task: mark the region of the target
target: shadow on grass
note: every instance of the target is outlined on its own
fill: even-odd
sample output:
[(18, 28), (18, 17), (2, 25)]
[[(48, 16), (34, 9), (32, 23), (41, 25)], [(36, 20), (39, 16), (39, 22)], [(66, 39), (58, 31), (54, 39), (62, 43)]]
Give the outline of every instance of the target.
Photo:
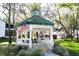
[(14, 51), (10, 51), (10, 48), (15, 46), (15, 42), (12, 42), (11, 47), (9, 47), (9, 45), (8, 40), (10, 39), (0, 39), (0, 56), (12, 56), (16, 55), (16, 52)]

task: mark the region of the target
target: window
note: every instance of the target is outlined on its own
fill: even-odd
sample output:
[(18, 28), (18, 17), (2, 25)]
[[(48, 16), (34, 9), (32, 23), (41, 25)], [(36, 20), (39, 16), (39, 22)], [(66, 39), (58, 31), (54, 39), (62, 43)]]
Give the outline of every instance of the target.
[(21, 41), (24, 43), (24, 40)]
[(30, 38), (30, 34), (31, 33), (27, 32), (27, 38)]
[(26, 40), (27, 43), (29, 43), (29, 40)]
[(21, 36), (20, 33), (18, 37), (20, 40)]
[(25, 35), (23, 33), (22, 37), (25, 38)]

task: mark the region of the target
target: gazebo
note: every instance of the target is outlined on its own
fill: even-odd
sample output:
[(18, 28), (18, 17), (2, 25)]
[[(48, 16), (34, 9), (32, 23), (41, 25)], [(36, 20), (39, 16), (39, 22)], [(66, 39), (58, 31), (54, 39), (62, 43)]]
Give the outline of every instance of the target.
[[(26, 45), (30, 47), (28, 48), (32, 48), (34, 46), (32, 45), (37, 45), (44, 44), (45, 43), (50, 45), (50, 49), (53, 45), (53, 37), (52, 39), (53, 25), (54, 25), (51, 21), (47, 20), (46, 19), (41, 17), (37, 15), (33, 15), (33, 16), (27, 19), (20, 23), (17, 29), (16, 34), (17, 34), (16, 37), (17, 37), (16, 44), (21, 45)], [(50, 42), (50, 43), (49, 44), (49, 42)]]

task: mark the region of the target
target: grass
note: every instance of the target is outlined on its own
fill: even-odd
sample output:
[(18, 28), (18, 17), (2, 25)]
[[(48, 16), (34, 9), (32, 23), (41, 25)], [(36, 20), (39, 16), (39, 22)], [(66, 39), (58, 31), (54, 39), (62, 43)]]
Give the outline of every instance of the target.
[[(8, 42), (10, 40), (7, 38), (0, 38), (0, 43), (4, 42)], [(10, 39), (13, 41), (11, 42), (15, 42), (15, 40), (14, 39)]]
[(69, 51), (70, 55), (77, 56), (79, 56), (79, 43), (71, 42), (62, 42), (60, 45), (65, 48)]
[(15, 52), (11, 51), (10, 50), (8, 44), (3, 44), (1, 45), (0, 46), (0, 56), (11, 56), (12, 54), (12, 56), (16, 55)]
[(14, 40), (11, 45), (12, 46), (9, 46), (8, 39), (0, 39), (0, 56), (39, 56), (43, 55), (42, 50), (38, 50), (40, 49), (33, 51), (26, 48), (24, 47), (26, 46), (19, 46), (15, 45), (15, 44)]
[(79, 43), (72, 41), (69, 39), (67, 40), (59, 40), (55, 41), (55, 45), (58, 46), (59, 46), (68, 50), (69, 54), (75, 56), (79, 56)]
[[(8, 56), (13, 55), (11, 56), (16, 55), (15, 53), (17, 52), (10, 51), (9, 48), (9, 44), (8, 46), (9, 42), (8, 44), (9, 39), (1, 38), (0, 39), (0, 56)], [(13, 39), (12, 38), (12, 43), (11, 47), (15, 46), (15, 43)]]

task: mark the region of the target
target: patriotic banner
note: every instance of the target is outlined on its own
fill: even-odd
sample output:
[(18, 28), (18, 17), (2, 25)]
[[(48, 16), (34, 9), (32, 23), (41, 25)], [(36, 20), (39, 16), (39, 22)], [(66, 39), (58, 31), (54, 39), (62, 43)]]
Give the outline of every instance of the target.
[(27, 24), (25, 24), (21, 26), (17, 29), (17, 33), (20, 34), (25, 31), (29, 28), (29, 25)]

